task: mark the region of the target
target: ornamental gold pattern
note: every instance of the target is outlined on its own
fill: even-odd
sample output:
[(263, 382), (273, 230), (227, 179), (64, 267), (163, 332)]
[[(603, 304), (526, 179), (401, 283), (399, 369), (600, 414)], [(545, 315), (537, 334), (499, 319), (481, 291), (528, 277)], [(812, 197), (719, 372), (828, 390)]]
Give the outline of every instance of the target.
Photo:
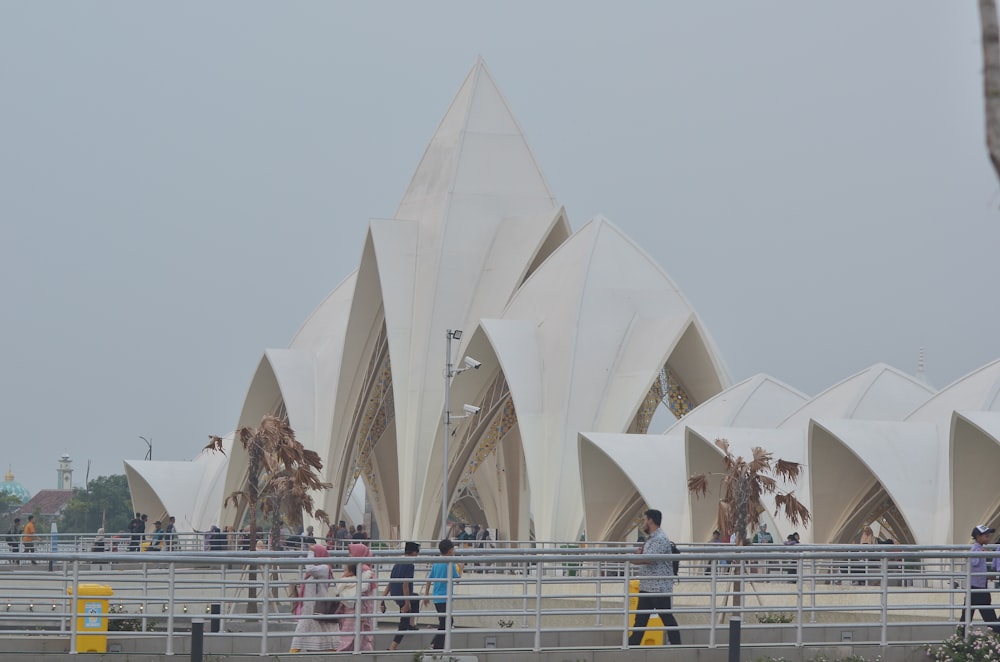
[(354, 458), (350, 482), (345, 486), (344, 501), (348, 500), (358, 478), (363, 474), (365, 478), (367, 494), (375, 503), (380, 499), (380, 492), (373, 459), (374, 446), (383, 435), (386, 429), (394, 421), (394, 400), (391, 364), (389, 355), (386, 330), (383, 325), (371, 356), (364, 383), (364, 392), (368, 394), (359, 410), (355, 412), (352, 435), (357, 452)]

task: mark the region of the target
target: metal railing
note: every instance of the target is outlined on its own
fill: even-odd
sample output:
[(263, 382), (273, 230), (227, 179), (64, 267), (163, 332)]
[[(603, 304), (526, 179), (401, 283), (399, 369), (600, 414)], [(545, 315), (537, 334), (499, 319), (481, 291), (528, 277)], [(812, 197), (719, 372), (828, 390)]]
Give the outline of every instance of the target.
[[(831, 641), (887, 646), (934, 643), (953, 633), (969, 597), (969, 552), (966, 547), (728, 546), (682, 546), (680, 573), (674, 582), (672, 612), (679, 622), (684, 646), (715, 648), (728, 644), (728, 619), (742, 618), (743, 647), (829, 645)], [(193, 619), (207, 619), (213, 630), (242, 641), (261, 655), (287, 651), (298, 622), (311, 616), (294, 616), (290, 587), (302, 584), (305, 564), (330, 563), (333, 592), (358, 578), (342, 579), (343, 565), (357, 561), (333, 550), (329, 559), (309, 559), (301, 552), (240, 552), (106, 553), (37, 551), (33, 554), (0, 554), (0, 624), (8, 635), (30, 636), (57, 633), (68, 637), (73, 651), (80, 628), (73, 600), (88, 583), (109, 586), (113, 591), (106, 615), (110, 639), (127, 642), (136, 652), (174, 652), (177, 639), (187, 637)], [(636, 613), (628, 586), (637, 574), (634, 546), (601, 545), (584, 547), (560, 546), (530, 549), (461, 549), (453, 560), (465, 566), (461, 579), (447, 582), (445, 650), (588, 648), (594, 650), (628, 648), (629, 627)], [(384, 650), (394, 635), (405, 634), (412, 648), (426, 648), (428, 632), (396, 631), (399, 615), (390, 599), (385, 615), (378, 610), (393, 563), (416, 562), (415, 592), (423, 591), (431, 565), (445, 559), (426, 552), (415, 559), (387, 550), (360, 561), (372, 565), (379, 581), (376, 595), (355, 588), (338, 621), (350, 622), (350, 630), (339, 631), (337, 617), (327, 623), (338, 637), (373, 637), (376, 650)], [(424, 627), (436, 627), (439, 615), (432, 605), (423, 605), (417, 616)], [(651, 620), (646, 635), (660, 641), (664, 631)], [(367, 620), (378, 621), (369, 632)]]

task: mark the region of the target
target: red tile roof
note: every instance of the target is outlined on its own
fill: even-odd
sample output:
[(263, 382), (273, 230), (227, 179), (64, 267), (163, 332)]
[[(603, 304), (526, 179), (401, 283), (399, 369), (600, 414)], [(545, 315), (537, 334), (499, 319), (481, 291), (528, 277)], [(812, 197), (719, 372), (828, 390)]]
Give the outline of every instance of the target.
[(73, 498), (74, 494), (73, 490), (66, 490), (44, 489), (35, 494), (29, 501), (24, 504), (15, 512), (15, 516), (23, 518), (30, 514), (37, 512), (45, 519), (59, 517), (63, 510)]

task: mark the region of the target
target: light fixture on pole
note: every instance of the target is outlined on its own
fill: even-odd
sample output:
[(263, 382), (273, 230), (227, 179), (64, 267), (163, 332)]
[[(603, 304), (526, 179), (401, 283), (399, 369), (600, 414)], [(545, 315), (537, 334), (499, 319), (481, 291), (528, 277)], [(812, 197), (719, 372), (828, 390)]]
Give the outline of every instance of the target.
[(469, 369), (479, 369), (482, 363), (473, 358), (468, 356), (463, 359), (464, 367), (456, 368), (452, 362), (452, 340), (460, 340), (462, 336), (462, 330), (447, 329), (446, 334), (446, 364), (444, 373), (445, 381), (445, 397), (443, 421), (444, 438), (443, 443), (443, 461), (441, 529), (441, 537), (447, 536), (448, 530), (449, 482), (448, 478), (449, 462), (449, 447), (451, 420), (465, 418), (479, 413), (480, 408), (466, 403), (463, 407), (466, 414), (461, 416), (452, 416), (450, 412), (450, 389), (453, 378), (457, 375)]
[(153, 447), (151, 438), (149, 439), (143, 436), (138, 437), (145, 442), (148, 447), (148, 450), (144, 459), (152, 461), (152, 451)]

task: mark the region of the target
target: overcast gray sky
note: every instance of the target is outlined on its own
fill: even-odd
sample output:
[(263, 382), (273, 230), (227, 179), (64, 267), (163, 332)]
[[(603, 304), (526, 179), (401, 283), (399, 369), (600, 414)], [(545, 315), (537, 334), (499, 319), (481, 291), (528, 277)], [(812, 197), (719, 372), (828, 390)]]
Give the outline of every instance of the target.
[(601, 212), (650, 252), (682, 288), (713, 334), (735, 380), (764, 371), (812, 395), (877, 361), (914, 373), (919, 346), (926, 348), (928, 378), (939, 388), (999, 356), (1000, 316), (997, 300), (1000, 190), (984, 150), (977, 14), (974, 0), (802, 2), (742, 2), (274, 3), (0, 3), (0, 239), (2, 460), (32, 492), (55, 485), (57, 457), (70, 452), (80, 485), (90, 458), (91, 477), (123, 472), (121, 460), (145, 455), (140, 435), (153, 438), (155, 460), (194, 457), (210, 434), (230, 431), (263, 349), (285, 346), (313, 308), (358, 262), (368, 218), (391, 216), (438, 122), (478, 54), (484, 56), (575, 229)]

